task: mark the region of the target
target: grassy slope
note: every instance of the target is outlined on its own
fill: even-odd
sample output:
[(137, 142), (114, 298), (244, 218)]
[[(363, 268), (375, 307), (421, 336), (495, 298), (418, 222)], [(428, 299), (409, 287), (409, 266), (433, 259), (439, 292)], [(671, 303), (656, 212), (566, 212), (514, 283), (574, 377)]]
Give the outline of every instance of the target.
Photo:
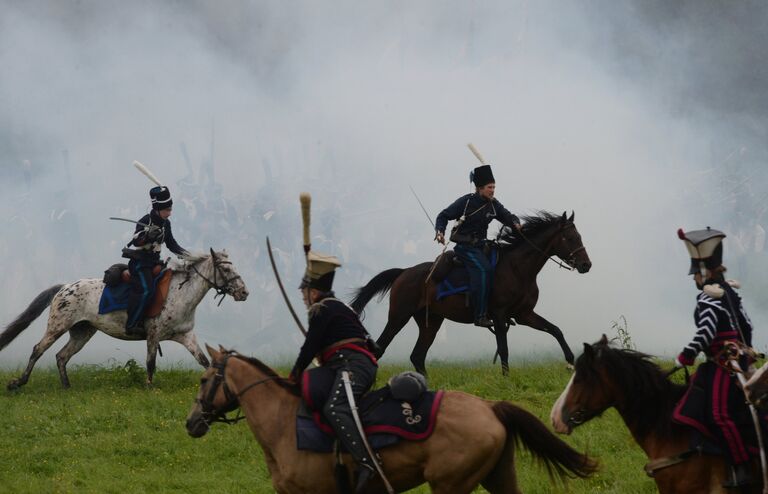
[[(199, 371), (161, 368), (151, 391), (143, 387), (143, 370), (139, 368), (106, 368), (85, 366), (69, 371), (73, 388), (66, 391), (60, 388), (57, 371), (50, 369), (37, 369), (33, 374), (30, 383), (17, 393), (0, 392), (0, 492), (110, 492), (118, 493), (149, 492), (272, 492), (260, 449), (244, 423), (233, 426), (218, 424), (202, 439), (191, 439), (185, 431), (184, 422), (197, 390)], [(649, 493), (656, 492), (653, 482), (642, 472), (645, 456), (634, 443), (615, 411), (610, 410), (603, 417), (583, 426), (566, 440), (578, 449), (587, 451), (600, 460), (603, 469), (590, 480), (573, 480), (564, 486), (551, 484), (543, 469), (534, 464), (527, 454), (519, 456), (518, 469), (522, 490), (527, 493)], [(561, 363), (527, 366), (513, 368), (511, 378), (503, 378), (497, 368), (484, 363), (447, 364), (433, 362), (430, 367), (432, 387), (461, 390), (488, 398), (510, 400), (526, 408), (548, 424), (549, 409), (571, 375)], [(379, 383), (383, 383), (391, 374), (407, 368), (384, 365), (379, 374)], [(0, 385), (19, 373), (2, 370), (0, 374)], [(426, 487), (412, 492), (429, 492)]]

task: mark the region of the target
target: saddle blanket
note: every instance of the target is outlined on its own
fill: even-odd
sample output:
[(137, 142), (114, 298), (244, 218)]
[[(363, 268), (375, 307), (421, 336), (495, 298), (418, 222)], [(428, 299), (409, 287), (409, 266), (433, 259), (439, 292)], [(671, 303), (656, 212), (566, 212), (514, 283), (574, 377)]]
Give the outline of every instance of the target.
[[(413, 403), (401, 402), (391, 397), (388, 386), (364, 395), (358, 404), (364, 429), (372, 448), (376, 450), (395, 444), (403, 439), (416, 441), (427, 439), (434, 429), (437, 413), (445, 391), (425, 392)], [(302, 406), (296, 416), (297, 449), (328, 453), (333, 451), (335, 434), (331, 427), (327, 424), (319, 411), (314, 411)]]
[[(112, 287), (105, 286), (99, 304), (99, 314), (105, 314), (120, 310), (126, 310), (128, 305), (128, 298), (131, 288), (130, 283), (124, 282)], [(165, 269), (153, 279), (153, 284), (154, 298), (152, 302), (145, 311), (145, 317), (155, 317), (162, 311), (167, 297), (172, 273), (171, 269)]]
[[(457, 266), (452, 269), (444, 280), (438, 284), (436, 296), (436, 300), (441, 300), (449, 296), (469, 291), (469, 273), (465, 266)], [(489, 258), (492, 267), (495, 268), (498, 260), (498, 252), (494, 247), (491, 251)]]

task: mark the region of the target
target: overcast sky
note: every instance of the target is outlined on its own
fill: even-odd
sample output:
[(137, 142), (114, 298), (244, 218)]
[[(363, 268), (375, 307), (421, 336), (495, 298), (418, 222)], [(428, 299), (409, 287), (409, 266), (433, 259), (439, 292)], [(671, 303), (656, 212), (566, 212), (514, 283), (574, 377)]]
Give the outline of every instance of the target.
[[(174, 185), (189, 172), (179, 148), (184, 142), (194, 166), (210, 157), (213, 137), (216, 180), (243, 215), (256, 199), (273, 201), (281, 216), (257, 237), (225, 237), (236, 268), (263, 250), (263, 237), (283, 232), (286, 251), (300, 243), (298, 194), (307, 189), (319, 207), (337, 207), (350, 262), (359, 263), (366, 279), (385, 268), (410, 266), (439, 254), (430, 225), (407, 187), (416, 189), (432, 217), (469, 188), (468, 173), (477, 163), (465, 145), (472, 141), (494, 167), (498, 200), (519, 216), (539, 210), (576, 212), (576, 222), (594, 267), (584, 276), (546, 265), (541, 275), (538, 313), (559, 326), (577, 355), (583, 341), (595, 341), (624, 315), (638, 350), (672, 357), (694, 336), (692, 316), (696, 291), (687, 273), (688, 258), (674, 231), (709, 226), (726, 230), (725, 259), (732, 277), (743, 279), (745, 302), (759, 331), (766, 318), (765, 252), (754, 252), (753, 226), (765, 219), (767, 77), (765, 7), (761, 2), (691, 1), (548, 1), (226, 2), (0, 1), (0, 210), (3, 220), (0, 320), (7, 324), (42, 290), (53, 284), (98, 275), (118, 258), (129, 228), (106, 220), (110, 216), (139, 216), (147, 210), (149, 182), (130, 166), (134, 158), (144, 162), (176, 192)], [(197, 331), (204, 342), (222, 343), (273, 362), (291, 360), (301, 341), (276, 291), (256, 291), (270, 273), (242, 269), (246, 283), (261, 296), (216, 307), (206, 298)], [(494, 338), (483, 329), (446, 323), (430, 354), (430, 358), (492, 358)], [(144, 346), (97, 335), (73, 363), (98, 363), (144, 357)], [(509, 332), (510, 349), (516, 358), (560, 357), (555, 339), (520, 325)], [(0, 366), (23, 364), (42, 333), (47, 313), (0, 354)], [(412, 322), (392, 344), (391, 359), (403, 359), (410, 351), (417, 332)], [(365, 326), (377, 337), (386, 321), (387, 301), (369, 306)], [(335, 286), (344, 297), (361, 281), (360, 270), (342, 269)], [(161, 367), (171, 362), (194, 365), (186, 351), (166, 342)], [(260, 332), (265, 306), (276, 307), (270, 317), (284, 320), (284, 331)], [(63, 208), (77, 215), (76, 231), (51, 224)], [(178, 207), (173, 216), (174, 232), (183, 232), (191, 221)], [(757, 346), (764, 351), (768, 337), (757, 333)], [(42, 362), (51, 363), (62, 339)], [(29, 160), (30, 187), (25, 178), (24, 160)]]

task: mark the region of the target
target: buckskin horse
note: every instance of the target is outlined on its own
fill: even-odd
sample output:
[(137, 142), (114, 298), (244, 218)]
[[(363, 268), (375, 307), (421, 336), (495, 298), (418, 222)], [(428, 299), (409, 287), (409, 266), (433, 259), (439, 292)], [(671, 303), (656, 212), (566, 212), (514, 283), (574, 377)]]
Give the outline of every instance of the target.
[[(503, 373), (508, 374), (508, 355), (507, 336), (510, 320), (550, 334), (557, 340), (568, 363), (572, 365), (574, 356), (559, 328), (533, 311), (538, 301), (539, 289), (535, 278), (551, 256), (555, 256), (580, 273), (587, 273), (591, 267), (590, 260), (574, 222), (574, 213), (570, 217), (541, 212), (537, 215), (525, 217), (522, 233), (502, 233), (498, 239), (506, 243), (498, 243), (498, 259), (488, 305)], [(393, 339), (412, 317), (418, 323), (419, 335), (410, 358), (417, 371), (426, 374), (425, 361), (428, 352), (444, 319), (471, 324), (473, 320), (472, 308), (466, 305), (464, 294), (452, 295), (437, 301), (436, 297), (438, 284), (428, 277), (434, 263), (426, 262), (406, 269), (394, 268), (381, 272), (358, 290), (350, 304), (359, 315), (374, 296), (390, 291), (390, 304), (387, 324), (377, 341), (381, 356)]]
[[(686, 392), (688, 387), (670, 382), (668, 375), (650, 360), (650, 356), (639, 352), (611, 347), (604, 334), (602, 339), (594, 345), (584, 344), (584, 352), (575, 363), (575, 371), (566, 387), (552, 408), (551, 417), (554, 428), (559, 433), (570, 434), (574, 428), (598, 416), (610, 407), (615, 407), (629, 429), (634, 439), (647, 455), (649, 462), (645, 467), (646, 472), (653, 477), (661, 494), (682, 493), (719, 493), (736, 492), (722, 487), (727, 475), (726, 461), (723, 456), (700, 453), (692, 444), (693, 429), (673, 422), (672, 415), (675, 406)], [(762, 489), (758, 484), (740, 492), (761, 493)], [(755, 462), (754, 478), (759, 480), (759, 465)]]
[[(467, 494), (480, 484), (493, 494), (518, 494), (514, 457), (517, 443), (521, 442), (534, 456), (542, 461), (551, 475), (563, 479), (569, 474), (585, 478), (595, 471), (597, 463), (560, 440), (530, 413), (508, 402), (500, 401), (493, 402), (462, 392), (446, 391), (441, 401), (434, 430), (430, 436), (422, 441), (404, 441), (380, 450), (379, 454), (385, 474), (397, 492), (402, 492), (427, 482), (435, 494)], [(263, 452), (275, 491), (281, 494), (337, 493), (334, 472), (335, 457), (333, 453), (317, 453), (297, 449), (296, 416), (301, 397), (298, 385), (280, 376), (261, 361), (221, 348), (217, 351), (207, 346), (213, 365), (204, 372), (196, 400), (187, 418), (186, 427), (191, 437), (201, 437), (207, 433), (212, 422), (234, 420), (224, 417), (227, 412), (240, 408)], [(383, 483), (378, 479), (370, 483), (366, 492), (385, 492)], [(343, 455), (343, 462), (350, 476), (355, 462), (347, 455)]]
[(159, 315), (145, 320), (146, 336), (129, 336), (125, 334), (126, 311), (122, 310), (99, 315), (99, 303), (105, 285), (101, 279), (82, 279), (69, 284), (52, 286), (38, 295), (24, 312), (8, 325), (0, 336), (0, 351), (4, 348), (36, 319), (50, 305), (50, 312), (46, 331), (42, 339), (34, 347), (27, 366), (22, 375), (8, 384), (8, 390), (17, 389), (27, 383), (36, 362), (55, 341), (68, 331), (70, 339), (57, 354), (56, 359), (62, 385), (66, 388), (70, 386), (66, 366), (71, 357), (81, 350), (97, 330), (122, 340), (147, 340), (147, 385), (152, 383), (159, 341), (171, 340), (182, 344), (195, 358), (201, 366), (208, 367), (208, 361), (198, 344), (193, 330), (195, 309), (212, 287), (221, 295), (228, 294), (238, 301), (247, 299), (248, 291), (242, 279), (228, 258), (226, 251), (214, 252), (212, 248), (209, 255), (192, 257), (174, 271), (171, 278), (167, 300)]

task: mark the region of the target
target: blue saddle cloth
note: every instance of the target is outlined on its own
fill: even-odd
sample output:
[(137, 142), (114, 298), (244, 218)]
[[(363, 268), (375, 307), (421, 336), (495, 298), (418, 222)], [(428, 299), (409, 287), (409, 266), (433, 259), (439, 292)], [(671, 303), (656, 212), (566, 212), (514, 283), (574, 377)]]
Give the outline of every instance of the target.
[[(117, 285), (110, 287), (105, 285), (99, 304), (99, 314), (105, 314), (120, 310), (127, 310), (128, 304), (128, 299), (131, 288), (131, 283), (122, 282)], [(165, 273), (166, 269), (163, 269), (153, 280), (153, 287), (152, 292), (155, 292), (159, 281)]]
[[(364, 430), (372, 448), (377, 450), (397, 443), (401, 440), (424, 440), (430, 436), (436, 423), (436, 417), (444, 392), (440, 391), (423, 393), (419, 399), (412, 403), (401, 402), (391, 397), (389, 387), (385, 387), (367, 394), (360, 400), (359, 407)], [(313, 411), (302, 404), (296, 418), (297, 449), (327, 453), (332, 452), (336, 435), (317, 410)]]
[[(469, 273), (465, 266), (459, 266), (452, 268), (448, 276), (437, 286), (436, 300), (441, 300), (449, 296), (469, 291)], [(495, 269), (498, 258), (498, 253), (497, 249), (493, 248), (490, 253), (489, 259), (492, 267)]]

